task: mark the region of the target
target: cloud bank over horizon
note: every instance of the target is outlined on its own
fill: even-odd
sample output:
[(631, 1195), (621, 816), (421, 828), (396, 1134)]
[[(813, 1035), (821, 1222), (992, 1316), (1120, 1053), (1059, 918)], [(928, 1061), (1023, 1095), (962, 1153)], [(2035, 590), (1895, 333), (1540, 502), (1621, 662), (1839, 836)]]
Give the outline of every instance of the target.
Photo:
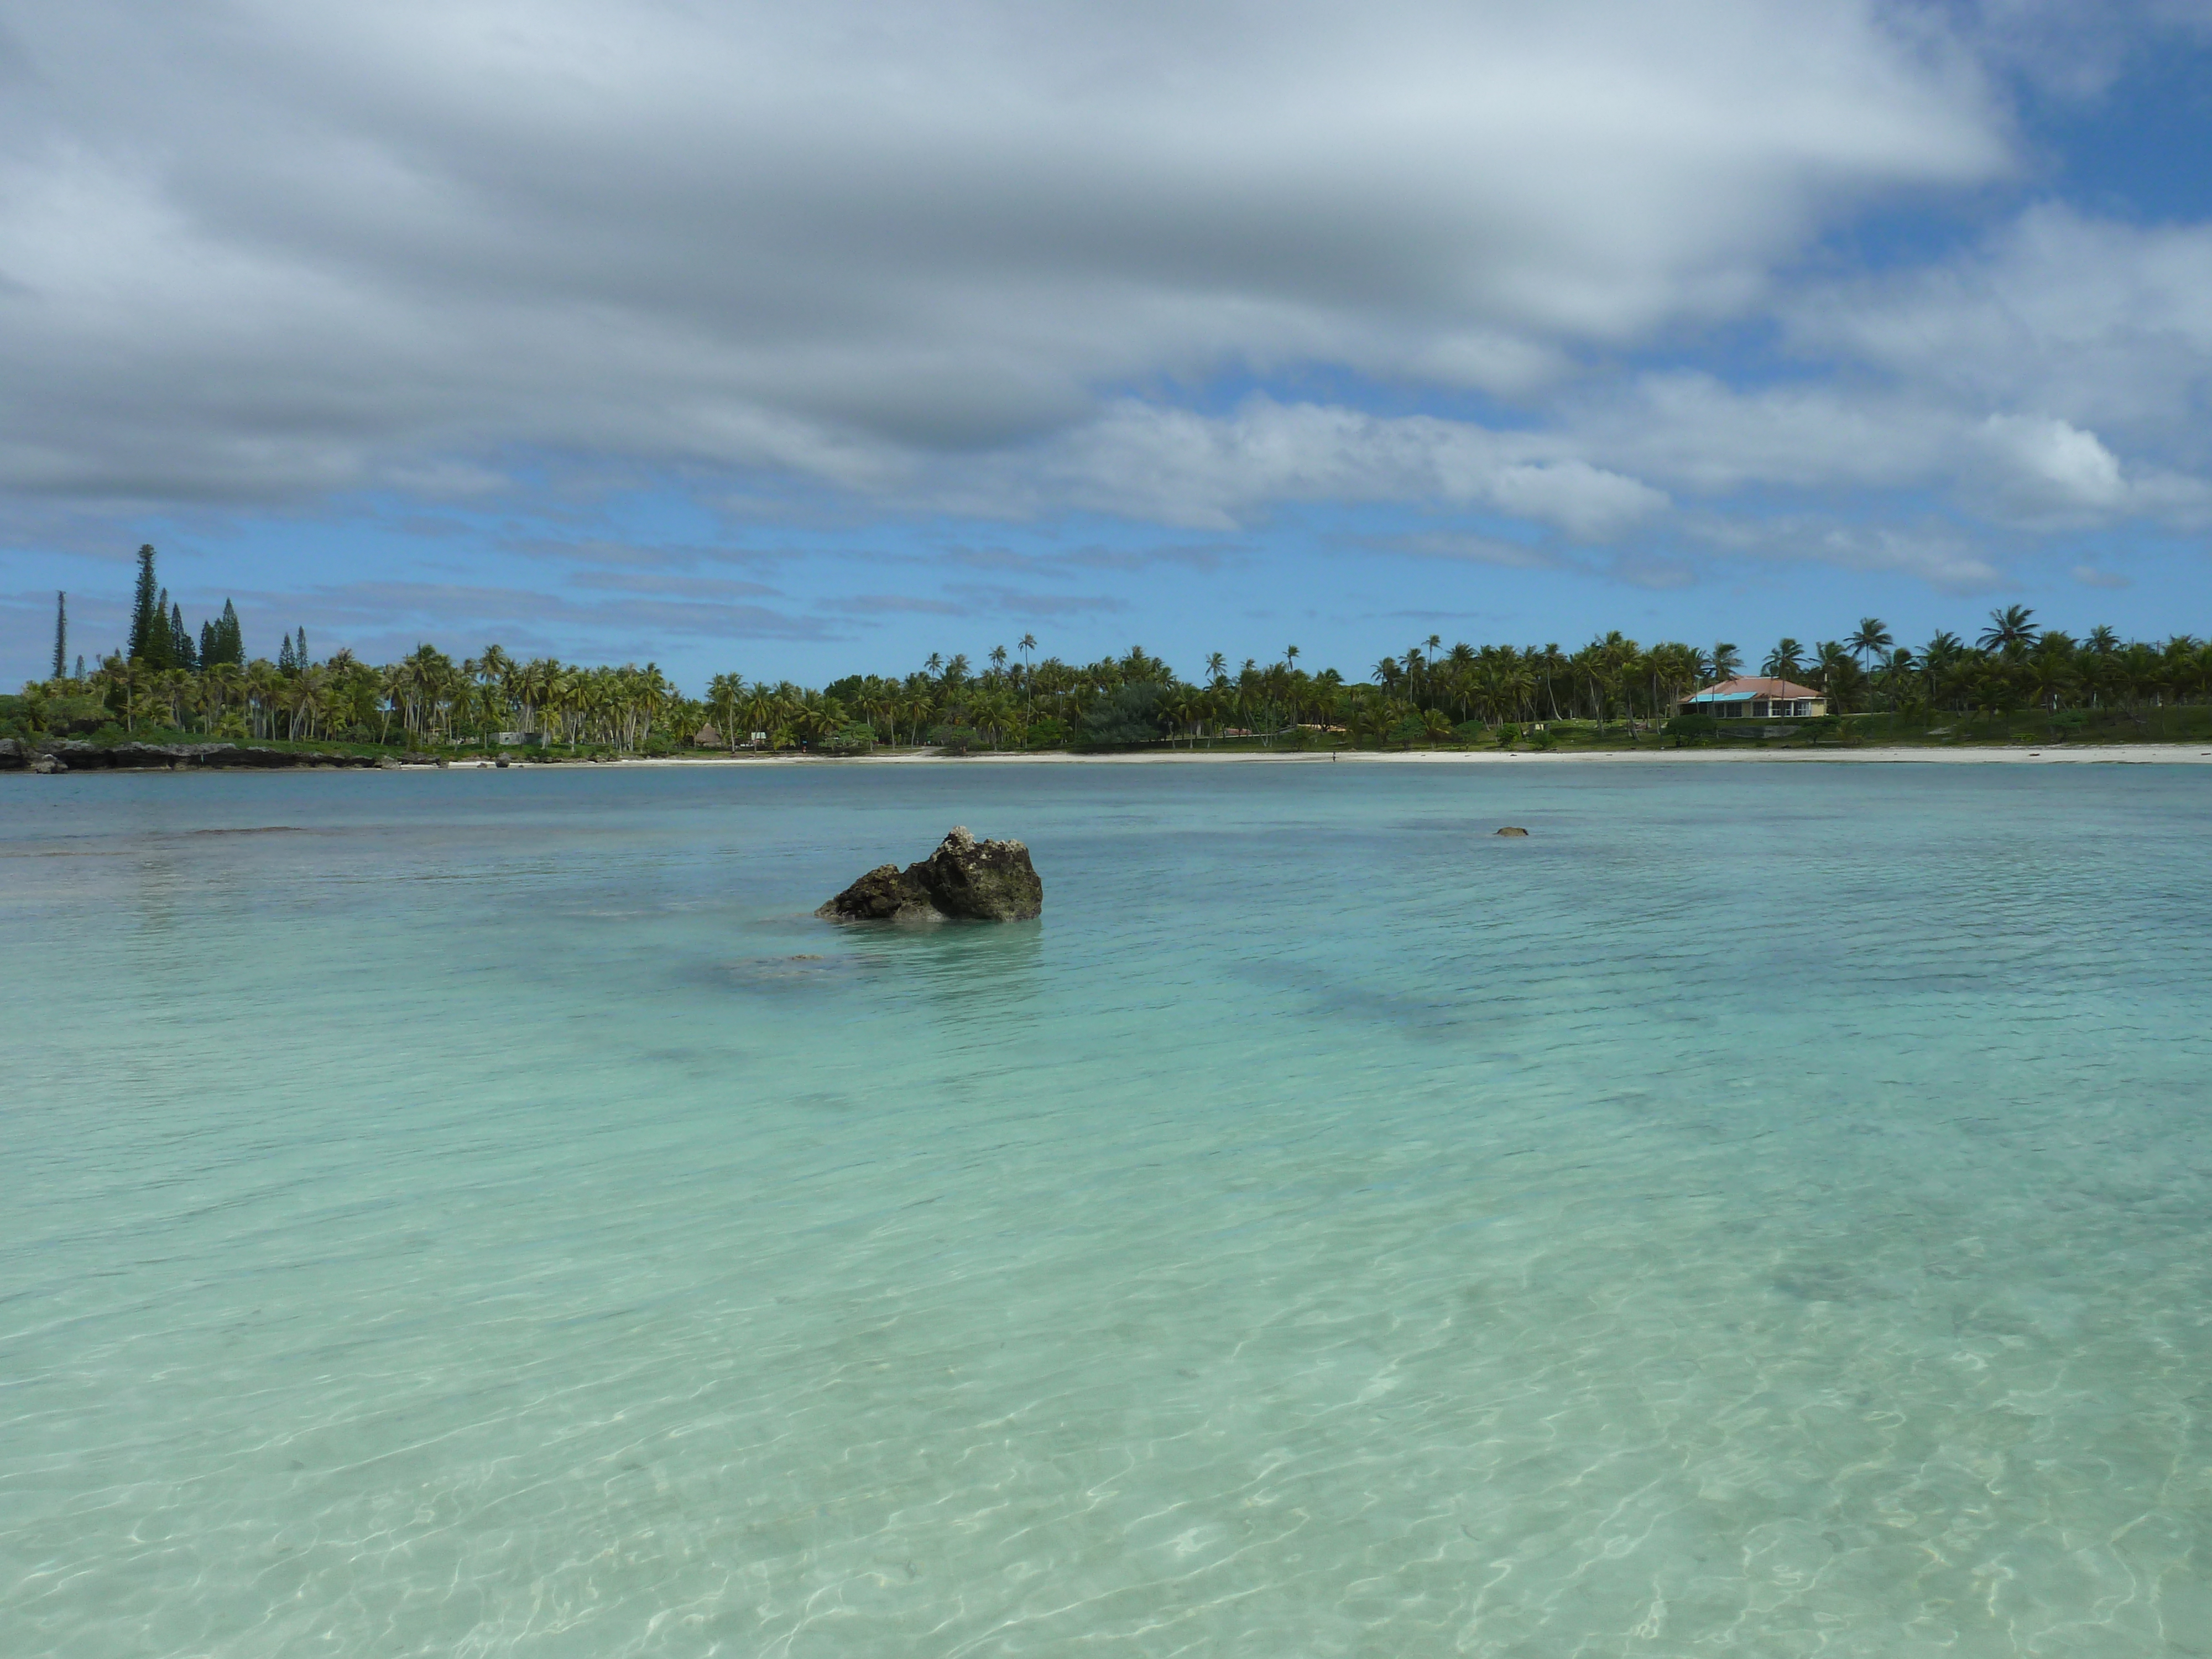
[(367, 648), (427, 631), (489, 630), (562, 652), (873, 652), (950, 623), (1176, 634), (1198, 612), (1367, 646), (1414, 611), (1540, 632), (1686, 588), (1747, 627), (1783, 606), (1942, 606), (2002, 591), (2136, 603), (2132, 581), (2195, 584), (2212, 513), (2212, 202), (2193, 199), (2172, 136), (2207, 124), (2156, 76), (2212, 54), (2212, 7), (1763, 3), (1299, 4), (816, 6), (407, 0), (366, 10), (281, 0), (169, 9), (135, 0), (25, 0), (0, 21), (0, 653), (34, 657), (51, 586), (96, 587), (142, 538), (177, 550), (190, 581), (240, 592)]

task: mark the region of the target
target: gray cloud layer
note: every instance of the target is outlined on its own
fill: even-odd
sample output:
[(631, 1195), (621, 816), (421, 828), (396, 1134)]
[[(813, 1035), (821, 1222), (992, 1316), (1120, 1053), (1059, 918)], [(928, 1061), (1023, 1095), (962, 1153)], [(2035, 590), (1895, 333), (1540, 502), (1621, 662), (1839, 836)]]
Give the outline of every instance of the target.
[[(449, 498), (495, 491), (519, 453), (799, 478), (889, 503), (992, 514), (1084, 507), (1212, 529), (1295, 501), (1436, 502), (1601, 543), (1734, 489), (1945, 489), (1996, 521), (2035, 526), (2138, 514), (2201, 522), (2204, 494), (2166, 424), (2203, 400), (2212, 235), (2127, 230), (2051, 208), (1933, 270), (1808, 290), (1777, 280), (1812, 236), (1864, 204), (1989, 184), (2015, 167), (2008, 118), (1984, 73), (1991, 31), (1869, 3), (1280, 4), (726, 4), (396, 0), (374, 8), (251, 0), (197, 6), (51, 0), (16, 5), (0, 52), (0, 483), (20, 501), (269, 504), (368, 486)], [(1722, 373), (1607, 369), (1624, 354), (1759, 317), (1775, 319), (1804, 374), (1786, 387), (1737, 391)], [(1280, 388), (1316, 373), (1515, 410), (1510, 430), (1448, 414), (1385, 415)], [(1223, 410), (1201, 394), (1226, 378), (1276, 387)]]

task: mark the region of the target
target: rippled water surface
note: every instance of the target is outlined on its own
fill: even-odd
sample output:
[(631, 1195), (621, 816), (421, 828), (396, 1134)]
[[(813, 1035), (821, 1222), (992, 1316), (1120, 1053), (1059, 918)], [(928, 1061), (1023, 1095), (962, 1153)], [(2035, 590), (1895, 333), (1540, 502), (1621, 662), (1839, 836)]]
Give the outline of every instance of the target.
[[(1010, 1656), (2153, 1655), (2212, 1653), (2211, 774), (2191, 769), (1296, 767), (655, 770), (0, 780), (0, 961), (9, 1054), (0, 1095), (0, 1654), (22, 1656)], [(953, 823), (1030, 841), (1048, 890), (1039, 924), (841, 933), (806, 912), (863, 867), (919, 856)]]

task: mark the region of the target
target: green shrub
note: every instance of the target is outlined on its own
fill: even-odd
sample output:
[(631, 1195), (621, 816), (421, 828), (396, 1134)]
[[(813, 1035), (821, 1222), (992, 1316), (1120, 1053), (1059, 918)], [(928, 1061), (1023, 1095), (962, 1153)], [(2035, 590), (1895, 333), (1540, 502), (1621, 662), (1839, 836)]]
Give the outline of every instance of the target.
[(89, 695), (45, 698), (40, 716), (46, 730), (56, 735), (79, 735), (94, 732), (112, 721), (112, 716), (102, 698)]
[(950, 726), (940, 726), (931, 730), (928, 739), (931, 744), (948, 752), (957, 755), (964, 755), (984, 746), (982, 733), (970, 727)]
[(1027, 731), (1027, 746), (1032, 749), (1058, 749), (1066, 747), (1071, 740), (1072, 735), (1066, 725), (1057, 718), (1048, 715), (1033, 722)]
[(1166, 734), (1163, 708), (1168, 697), (1168, 687), (1154, 682), (1135, 682), (1120, 686), (1084, 714), (1081, 737), (1084, 746), (1110, 747), (1158, 742)]
[(823, 739), (820, 747), (822, 752), (838, 755), (860, 755), (869, 753), (875, 745), (876, 736), (872, 727), (863, 723), (848, 723), (839, 730)]

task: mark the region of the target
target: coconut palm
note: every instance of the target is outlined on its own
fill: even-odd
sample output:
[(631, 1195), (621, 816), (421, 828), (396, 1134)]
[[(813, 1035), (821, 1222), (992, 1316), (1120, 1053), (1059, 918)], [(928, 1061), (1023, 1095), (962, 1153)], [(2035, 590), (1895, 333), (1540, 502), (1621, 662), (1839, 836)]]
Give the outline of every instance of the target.
[(2028, 672), (2039, 704), (2047, 711), (2055, 712), (2064, 696), (2080, 683), (2075, 664), (2075, 650), (2071, 638), (2058, 631), (2045, 631), (2028, 654)]
[(2032, 623), (2033, 610), (2014, 604), (1990, 611), (1990, 624), (1980, 635), (1978, 642), (1984, 650), (2002, 650), (2033, 644), (2039, 630)]
[(1920, 653), (1920, 666), (1929, 708), (1932, 710), (1942, 705), (1943, 694), (1955, 677), (1957, 668), (1969, 655), (1967, 647), (1957, 635), (1945, 629), (1934, 635)]
[(1852, 655), (1862, 661), (1869, 657), (1878, 656), (1890, 649), (1895, 641), (1880, 618), (1862, 617), (1856, 630), (1851, 633), (1845, 642)]
[(734, 750), (741, 707), (746, 695), (744, 683), (740, 675), (726, 672), (714, 676), (708, 684), (708, 703), (726, 747)]

